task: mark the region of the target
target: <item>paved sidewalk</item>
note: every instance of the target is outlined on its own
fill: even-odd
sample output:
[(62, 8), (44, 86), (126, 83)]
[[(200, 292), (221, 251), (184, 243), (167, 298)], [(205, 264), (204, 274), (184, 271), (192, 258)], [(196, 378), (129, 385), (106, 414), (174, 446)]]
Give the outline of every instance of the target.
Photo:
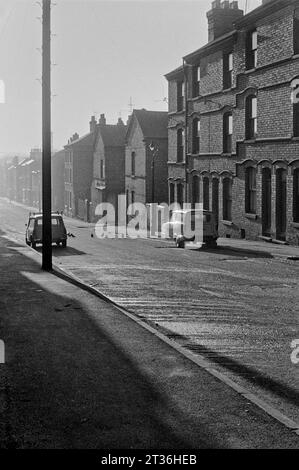
[(49, 273), (40, 270), (40, 256), (29, 248), (6, 238), (0, 232), (0, 337), (6, 344), (6, 364), (0, 364), (0, 410), (2, 417), (0, 428), (0, 448), (94, 448), (100, 449), (125, 448), (130, 449), (235, 448), (298, 448), (298, 436), (221, 382), (196, 365), (108, 303)]

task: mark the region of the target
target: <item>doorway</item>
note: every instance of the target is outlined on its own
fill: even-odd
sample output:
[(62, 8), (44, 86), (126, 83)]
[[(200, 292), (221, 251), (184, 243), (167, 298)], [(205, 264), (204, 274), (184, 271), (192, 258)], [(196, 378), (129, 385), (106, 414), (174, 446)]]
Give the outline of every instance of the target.
[(212, 181), (212, 212), (214, 213), (215, 217), (216, 225), (218, 229), (219, 217), (219, 181), (217, 178), (213, 178)]
[(286, 238), (286, 208), (287, 202), (286, 179), (287, 173), (285, 169), (277, 169), (276, 174), (276, 238), (284, 241)]
[(271, 196), (272, 192), (271, 181), (271, 168), (263, 168), (262, 171), (262, 236), (271, 236)]

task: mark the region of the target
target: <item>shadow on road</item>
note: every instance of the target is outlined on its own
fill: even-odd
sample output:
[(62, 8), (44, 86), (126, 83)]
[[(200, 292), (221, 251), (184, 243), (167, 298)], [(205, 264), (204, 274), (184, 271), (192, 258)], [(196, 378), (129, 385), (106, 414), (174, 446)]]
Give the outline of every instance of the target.
[[(219, 443), (213, 437), (213, 431), (190, 415), (184, 413), (172, 401), (171, 396), (167, 395), (144, 375), (134, 362), (90, 315), (86, 305), (70, 296), (61, 293), (73, 288), (50, 274), (41, 272), (40, 264), (15, 249), (23, 246), (3, 238), (0, 230), (0, 292), (3, 306), (0, 327), (0, 333), (6, 344), (6, 376), (5, 436), (0, 434), (0, 448), (91, 448), (104, 449), (173, 448), (177, 449), (219, 447)], [(98, 299), (97, 308), (99, 312), (111, 307)]]
[[(82, 251), (75, 248), (69, 246), (65, 248), (64, 248), (60, 246), (54, 246), (53, 244), (52, 251), (52, 255), (55, 257), (74, 256), (85, 255), (86, 253)], [(42, 253), (42, 247), (40, 246), (35, 249), (40, 253)]]
[(214, 350), (200, 344), (188, 343), (188, 340), (185, 336), (178, 334), (173, 335), (171, 331), (163, 327), (160, 327), (168, 336), (177, 340), (187, 349), (196, 354), (199, 354), (210, 361), (220, 365), (242, 377), (243, 376), (254, 385), (257, 385), (263, 389), (267, 390), (280, 397), (289, 403), (297, 406), (299, 402), (299, 391), (272, 378), (252, 367), (249, 367), (233, 359), (223, 355)]
[[(204, 247), (191, 249), (185, 248), (185, 250), (194, 252), (199, 254), (202, 253), (209, 253), (215, 255), (239, 257), (248, 258), (273, 258), (273, 255), (271, 253), (260, 251), (247, 249), (228, 247), (223, 247), (219, 246), (216, 248), (211, 248), (203, 246)], [(176, 249), (179, 253), (180, 251), (184, 252), (184, 250), (177, 248), (175, 245), (171, 246), (167, 246), (165, 243), (165, 247), (164, 245), (155, 246), (156, 249), (162, 249), (167, 250), (172, 249)]]

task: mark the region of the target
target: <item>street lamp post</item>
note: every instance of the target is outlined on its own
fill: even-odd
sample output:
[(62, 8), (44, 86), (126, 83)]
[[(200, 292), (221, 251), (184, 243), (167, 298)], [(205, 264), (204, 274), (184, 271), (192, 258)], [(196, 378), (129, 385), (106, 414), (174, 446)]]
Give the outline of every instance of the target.
[(155, 158), (157, 157), (159, 149), (158, 148), (152, 141), (149, 145), (149, 150), (150, 150), (152, 154), (151, 167), (151, 202), (154, 203), (155, 191)]

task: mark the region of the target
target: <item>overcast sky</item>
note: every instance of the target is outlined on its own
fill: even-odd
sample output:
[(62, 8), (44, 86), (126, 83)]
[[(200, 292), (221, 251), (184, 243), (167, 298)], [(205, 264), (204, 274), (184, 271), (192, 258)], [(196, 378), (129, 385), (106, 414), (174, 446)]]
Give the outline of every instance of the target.
[[(182, 56), (200, 47), (207, 42), (207, 26), (206, 13), (210, 8), (212, 0), (184, 0), (128, 1), (98, 0), (88, 1), (54, 0), (52, 15), (52, 60), (54, 64), (52, 70), (52, 125), (55, 149), (61, 148), (75, 131), (82, 135), (88, 132), (89, 120), (93, 113), (98, 118), (101, 113), (105, 113), (108, 123), (115, 123), (120, 115), (126, 122), (131, 96), (134, 107), (167, 111), (167, 105), (162, 99), (167, 96), (167, 83), (163, 75), (181, 64)], [(27, 154), (32, 147), (41, 146), (41, 57), (39, 49), (41, 45), (41, 23), (37, 17), (41, 17), (41, 7), (33, 0), (0, 0), (0, 79), (4, 80), (6, 87), (6, 103), (0, 105), (0, 155), (9, 152)], [(260, 5), (262, 0), (247, 0), (247, 6), (248, 11)], [(245, 9), (246, 0), (240, 0), (239, 5)]]

